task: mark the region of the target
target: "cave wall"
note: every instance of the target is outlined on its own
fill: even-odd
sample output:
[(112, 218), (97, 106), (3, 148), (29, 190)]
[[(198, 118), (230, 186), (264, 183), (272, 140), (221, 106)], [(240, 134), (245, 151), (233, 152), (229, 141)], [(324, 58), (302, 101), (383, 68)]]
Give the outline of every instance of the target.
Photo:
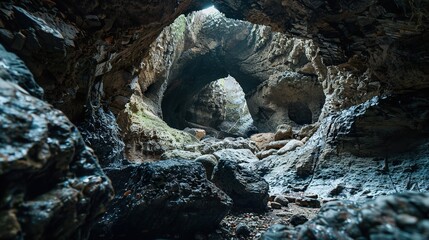
[(43, 92), (21, 59), (14, 54), (8, 52), (0, 45), (0, 161), (0, 239), (84, 239), (88, 237), (90, 231), (98, 216), (103, 213), (105, 207), (113, 196), (113, 189), (110, 181), (102, 170), (92, 149), (86, 146), (78, 130), (63, 113), (41, 99)]
[[(189, 29), (190, 23), (201, 22), (195, 14), (191, 21), (183, 18), (177, 29), (171, 29), (160, 35), (158, 43), (171, 43), (149, 46), (157, 37), (163, 28), (184, 12), (201, 8), (210, 1), (170, 1), (162, 3), (148, 1), (95, 2), (91, 1), (78, 2), (72, 1), (52, 2), (6, 0), (1, 3), (1, 41), (7, 49), (17, 53), (26, 63), (45, 93), (44, 97), (47, 101), (63, 111), (73, 122), (91, 127), (97, 109), (104, 107), (103, 113), (113, 112), (117, 116), (123, 116), (117, 122), (127, 146), (139, 145), (132, 151), (154, 148), (154, 143), (145, 148), (143, 143), (153, 141), (159, 145), (158, 134), (149, 133), (149, 138), (141, 137), (142, 133), (151, 130), (135, 131), (131, 129), (142, 129), (126, 120), (132, 118), (125, 111), (133, 114), (143, 109), (143, 116), (150, 116), (152, 126), (169, 130), (170, 134), (162, 144), (175, 140), (194, 141), (189, 136), (173, 131), (163, 124), (161, 104), (165, 93), (166, 106), (174, 110), (177, 101), (168, 102), (168, 94), (183, 91), (183, 96), (195, 94), (188, 88), (181, 89), (186, 81), (189, 85), (210, 81), (230, 73), (236, 77), (247, 93), (269, 78), (273, 72), (259, 70), (272, 66), (279, 72), (292, 70), (310, 78), (317, 76), (317, 81), (321, 83), (326, 99), (319, 120), (365, 102), (376, 96), (388, 96), (392, 94), (410, 94), (428, 87), (427, 52), (428, 36), (427, 1), (353, 1), (326, 2), (317, 0), (295, 1), (211, 1), (227, 16), (266, 25), (289, 36), (299, 36), (305, 38), (293, 40), (278, 33), (271, 33), (268, 27), (248, 27), (240, 34), (230, 35), (211, 31), (211, 26), (230, 26), (226, 22), (219, 20), (193, 25), (194, 29)], [(196, 65), (203, 55), (215, 56), (208, 59), (205, 64), (227, 63), (217, 71), (210, 72)], [(247, 49), (246, 45), (267, 50), (266, 58), (252, 56), (253, 49)], [(223, 51), (212, 39), (221, 37), (230, 51)], [(200, 46), (192, 47), (196, 36), (208, 36)], [(195, 71), (193, 79), (187, 79), (177, 73)], [(178, 63), (181, 57), (183, 65), (171, 70), (172, 63)], [(271, 94), (275, 88), (266, 90), (262, 84), (258, 90)], [(273, 125), (278, 124), (278, 117), (273, 114)], [(273, 105), (255, 98), (258, 104)], [(257, 107), (251, 108), (252, 115), (257, 115)], [(251, 68), (259, 60), (261, 68)], [(242, 26), (248, 23), (236, 21), (237, 26)], [(109, 130), (114, 138), (117, 130)], [(281, 116), (290, 116), (283, 109)], [(247, 59), (239, 59), (242, 52)], [(172, 79), (170, 83), (158, 79)], [(135, 111), (129, 111), (131, 106), (136, 106)], [(156, 62), (167, 63), (164, 67)], [(138, 138), (134, 144), (127, 144)], [(120, 150), (121, 145), (113, 148)]]
[[(428, 2), (424, 1), (302, 1), (238, 1), (214, 1), (216, 7), (225, 13), (227, 17), (246, 19), (254, 23), (267, 25), (288, 35), (307, 36), (319, 49), (319, 55), (326, 68), (319, 72), (322, 80), (326, 101), (320, 117), (321, 127), (303, 147), (280, 157), (273, 156), (262, 162), (259, 169), (273, 185), (279, 186), (276, 190), (318, 192), (322, 195), (331, 196), (344, 189), (343, 196), (383, 194), (408, 190), (427, 191), (426, 177), (427, 161), (426, 153), (427, 143), (426, 131), (421, 123), (427, 121), (425, 110), (421, 109), (423, 115), (413, 111), (427, 102), (427, 97), (421, 97), (422, 92), (426, 92), (428, 83), (428, 70), (424, 66), (428, 64), (427, 30), (429, 25), (427, 16)], [(342, 129), (341, 134), (334, 129)]]
[[(194, 123), (200, 126), (209, 126), (205, 130), (207, 134), (213, 136), (222, 135), (219, 131), (225, 134), (225, 135), (246, 137), (256, 130), (253, 124), (253, 119), (249, 111), (243, 90), (234, 78), (228, 75), (228, 77), (217, 80), (204, 87), (196, 96), (194, 96), (190, 105), (186, 112), (185, 120), (189, 123)], [(211, 130), (212, 127), (215, 131)]]
[[(258, 118), (259, 123), (254, 123), (263, 131), (270, 131), (278, 125), (286, 122), (290, 118), (287, 113), (288, 105), (283, 103), (283, 85), (288, 85), (294, 88), (307, 78), (311, 79), (309, 84), (315, 88), (318, 96), (311, 104), (312, 112), (311, 122), (316, 121), (321, 113), (324, 97), (321, 81), (318, 77), (325, 68), (318, 54), (317, 49), (310, 40), (294, 38), (289, 38), (279, 33), (272, 32), (268, 27), (253, 25), (246, 22), (224, 18), (220, 12), (209, 16), (203, 11), (194, 13), (186, 17), (179, 17), (172, 25), (165, 29), (153, 44), (148, 56), (143, 59), (137, 81), (141, 90), (138, 94), (146, 103), (148, 111), (162, 118), (176, 128), (181, 129), (189, 126), (186, 122), (186, 113), (192, 98), (207, 84), (229, 74), (236, 78), (240, 85), (247, 94), (246, 98), (250, 99), (252, 94), (262, 95), (255, 89), (269, 80), (271, 75), (284, 76), (271, 82), (270, 88), (278, 88), (272, 102), (252, 101), (255, 106), (249, 106), (252, 116), (260, 115), (258, 106), (272, 105), (272, 112), (283, 108), (284, 115), (280, 113), (270, 119)], [(302, 74), (289, 75), (285, 72), (301, 72)], [(307, 106), (308, 99), (301, 98)], [(124, 99), (130, 99), (128, 94)], [(292, 93), (288, 98), (293, 98)], [(280, 84), (278, 82), (290, 82)]]

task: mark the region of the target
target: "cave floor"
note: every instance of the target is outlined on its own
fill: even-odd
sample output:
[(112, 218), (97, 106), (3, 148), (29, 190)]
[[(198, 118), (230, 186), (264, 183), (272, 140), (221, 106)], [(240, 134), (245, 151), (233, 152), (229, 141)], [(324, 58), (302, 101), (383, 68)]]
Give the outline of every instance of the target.
[[(280, 209), (269, 209), (269, 211), (260, 213), (248, 211), (233, 211), (224, 218), (215, 232), (207, 235), (196, 235), (195, 239), (204, 240), (214, 240), (229, 239), (234, 240), (255, 239), (259, 239), (262, 233), (266, 231), (266, 229), (275, 224), (281, 224), (293, 227), (290, 222), (290, 218), (295, 215), (303, 215), (308, 219), (314, 218), (318, 212), (320, 208), (308, 208), (299, 206), (293, 203), (289, 203), (287, 207), (283, 207)], [(236, 233), (236, 229), (239, 224), (245, 224), (250, 231), (250, 235), (241, 235)]]

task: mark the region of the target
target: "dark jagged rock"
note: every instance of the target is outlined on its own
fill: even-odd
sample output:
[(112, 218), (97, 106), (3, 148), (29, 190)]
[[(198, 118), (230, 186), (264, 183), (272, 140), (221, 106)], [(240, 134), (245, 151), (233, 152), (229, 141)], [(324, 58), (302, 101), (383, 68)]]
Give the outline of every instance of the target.
[[(41, 100), (28, 94), (26, 90), (40, 97), (42, 93), (29, 72), (17, 58), (10, 54), (6, 54), (7, 60), (0, 65), (0, 205), (0, 239), (83, 239), (87, 237), (96, 218), (104, 209), (112, 194), (112, 188), (110, 182), (101, 169), (96, 158), (91, 150), (84, 143), (76, 127), (72, 125), (64, 114)], [(20, 84), (27, 89), (25, 90), (14, 83)]]
[[(149, 46), (166, 25), (172, 22), (178, 16), (186, 11), (206, 5), (208, 1), (195, 1), (189, 0), (181, 1), (171, 0), (160, 2), (136, 1), (128, 0), (119, 2), (111, 1), (101, 4), (96, 1), (88, 0), (78, 1), (74, 0), (58, 2), (52, 1), (37, 1), (3, 0), (0, 5), (0, 41), (8, 50), (12, 50), (23, 59), (39, 83), (44, 88), (46, 100), (61, 110), (74, 122), (82, 120), (89, 94), (95, 83), (95, 77), (110, 72), (117, 77), (120, 73), (132, 79), (131, 70), (147, 52)], [(114, 98), (118, 93), (108, 92), (106, 99)], [(116, 63), (107, 64), (108, 60)], [(111, 84), (122, 84), (117, 81)], [(102, 69), (102, 66), (111, 66)], [(115, 56), (119, 58), (114, 60)]]
[(116, 118), (109, 110), (105, 110), (101, 107), (95, 108), (87, 114), (88, 116), (85, 121), (78, 126), (84, 140), (94, 151), (99, 158), (100, 164), (103, 168), (113, 164), (119, 164), (125, 160), (124, 151), (125, 145), (121, 138), (120, 130), (116, 122)]
[(251, 231), (249, 227), (244, 223), (239, 223), (236, 228), (235, 231), (236, 235), (239, 236), (248, 237), (250, 235)]
[(290, 218), (289, 222), (294, 226), (297, 226), (303, 224), (308, 221), (308, 218), (304, 215), (294, 215)]
[(35, 81), (32, 74), (25, 65), (23, 61), (16, 56), (16, 55), (5, 50), (3, 46), (0, 43), (0, 78), (6, 81), (15, 83), (17, 84), (33, 96), (42, 99), (43, 97), (43, 90)]
[(305, 197), (303, 198), (297, 198), (295, 201), (296, 204), (303, 207), (316, 208), (320, 208), (321, 204), (319, 200)]
[(333, 129), (328, 136), (331, 142), (341, 145), (341, 150), (350, 152), (358, 156), (388, 157), (396, 153), (409, 150), (420, 144), (429, 138), (429, 127), (426, 122), (429, 122), (429, 106), (428, 95), (429, 89), (422, 89), (405, 94), (399, 94), (382, 98), (374, 98), (363, 104), (353, 107), (339, 115), (335, 121), (337, 126)]
[(232, 205), (231, 199), (206, 178), (204, 169), (200, 163), (183, 160), (167, 160), (154, 163), (149, 163), (104, 169), (111, 179), (116, 190), (116, 196), (109, 206), (105, 214), (96, 226), (92, 234), (92, 239), (127, 239), (174, 235), (187, 236), (195, 233), (213, 230), (228, 212)]
[(269, 196), (268, 193), (269, 187), (267, 182), (257, 174), (242, 166), (240, 166), (238, 162), (221, 159), (214, 170), (212, 180), (215, 184), (232, 198), (234, 202), (234, 207), (237, 208), (260, 210), (266, 210)]
[(273, 228), (264, 233), (262, 239), (266, 240), (270, 239), (283, 240), (291, 239), (308, 240), (353, 239), (412, 239), (421, 240), (429, 238), (429, 194), (421, 193), (405, 193), (388, 196), (382, 196), (372, 201), (365, 203), (355, 203), (348, 201), (341, 201), (326, 203), (315, 218), (293, 230), (285, 227), (275, 227), (277, 230), (275, 235)]

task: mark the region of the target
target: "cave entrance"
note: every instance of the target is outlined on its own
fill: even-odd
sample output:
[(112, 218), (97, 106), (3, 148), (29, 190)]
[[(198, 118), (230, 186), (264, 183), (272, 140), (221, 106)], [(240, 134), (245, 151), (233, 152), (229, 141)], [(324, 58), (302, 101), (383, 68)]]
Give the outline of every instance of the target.
[[(268, 27), (227, 18), (213, 7), (177, 18), (174, 23), (166, 28), (152, 45), (148, 56), (142, 64), (142, 70), (139, 80), (147, 108), (162, 119), (171, 127), (181, 130), (187, 128), (205, 128), (208, 133), (221, 132), (225, 135), (244, 136), (257, 132), (274, 132), (277, 126), (285, 123), (297, 127), (317, 121), (325, 100), (323, 88), (318, 79), (317, 67), (318, 53), (311, 40), (293, 38), (273, 31)], [(223, 96), (216, 97), (216, 92), (208, 91), (220, 86), (219, 79), (235, 79), (234, 84), (224, 89), (237, 98), (233, 100), (241, 103), (246, 108), (239, 119), (225, 121), (225, 113), (235, 111), (236, 116), (241, 106), (236, 105), (229, 110), (227, 102)]]
[[(243, 90), (237, 81), (233, 77), (230, 76), (217, 80), (208, 84), (197, 94), (192, 98), (186, 110), (185, 120), (189, 127), (200, 128), (204, 129), (208, 135), (214, 136), (218, 138), (222, 138), (228, 136), (247, 136), (255, 131), (255, 128), (253, 124), (253, 119), (249, 111)], [(173, 123), (168, 123), (171, 125), (176, 125)]]

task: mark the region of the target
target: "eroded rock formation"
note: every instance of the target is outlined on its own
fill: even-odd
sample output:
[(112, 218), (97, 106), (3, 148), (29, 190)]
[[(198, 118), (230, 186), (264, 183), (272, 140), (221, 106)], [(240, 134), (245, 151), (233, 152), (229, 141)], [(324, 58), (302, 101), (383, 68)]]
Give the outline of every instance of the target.
[(194, 99), (186, 113), (185, 119), (188, 124), (200, 127), (205, 127), (206, 134), (220, 138), (224, 135), (246, 137), (257, 131), (256, 127), (253, 125), (254, 121), (249, 111), (243, 90), (233, 77), (229, 76), (211, 83), (200, 91), (194, 98)]
[[(428, 88), (428, 1), (369, 1), (270, 0), (156, 1), (23, 1), (8, 0), (0, 2), (0, 42), (10, 52), (16, 53), (25, 63), (1, 48), (0, 69), (0, 238), (11, 239), (87, 238), (92, 225), (107, 205), (107, 211), (92, 238), (103, 237), (100, 232), (107, 228), (111, 238), (133, 236), (144, 229), (146, 235), (164, 233), (160, 226), (185, 226), (186, 231), (170, 228), (169, 234), (192, 235), (201, 228), (214, 228), (230, 207), (229, 198), (209, 181), (218, 161), (238, 161), (241, 167), (264, 178), (274, 193), (296, 193), (324, 198), (368, 199), (378, 195), (408, 191), (428, 192), (428, 147), (429, 139)], [(427, 194), (406, 193), (364, 204), (346, 203), (328, 204), (315, 219), (290, 232), (280, 226), (278, 238), (320, 239), (334, 237), (427, 238)], [(221, 140), (208, 136), (204, 139), (179, 130), (189, 126), (186, 120), (191, 100), (206, 85), (229, 74), (235, 78), (243, 89), (255, 125), (262, 133), (251, 138), (228, 138)], [(190, 211), (201, 217), (205, 203), (218, 206), (210, 219), (182, 221)], [(170, 210), (170, 202), (192, 207), (175, 208), (168, 222), (144, 210), (156, 206), (161, 213)], [(219, 13), (194, 12), (186, 16), (180, 14), (203, 8), (212, 3), (232, 20)], [(113, 203), (106, 205), (112, 193), (109, 181), (103, 172), (94, 153), (109, 175), (117, 191)], [(173, 157), (175, 152), (189, 159), (150, 164), (141, 162)], [(175, 188), (178, 182), (179, 191), (157, 193), (166, 186)], [(392, 228), (373, 219), (382, 219), (395, 224)], [(282, 208), (281, 204), (271, 198), (270, 207)], [(138, 225), (134, 219), (146, 219), (145, 227)], [(165, 173), (167, 180), (158, 179), (157, 172)], [(192, 192), (192, 184), (198, 185), (199, 193)], [(342, 222), (329, 221), (337, 215)], [(166, 195), (178, 200), (165, 200)], [(126, 204), (134, 207), (131, 213)], [(93, 153), (84, 143), (94, 148)], [(183, 174), (189, 168), (192, 174)], [(164, 224), (152, 225), (159, 220)]]
[(0, 214), (0, 239), (72, 239), (87, 238), (90, 230), (96, 219), (102, 212), (114, 193), (109, 180), (103, 172), (93, 151), (86, 146), (78, 130), (67, 118), (63, 113), (40, 99), (43, 93), (24, 64), (16, 55), (6, 52), (0, 44), (0, 100), (1, 104), (0, 117)]

